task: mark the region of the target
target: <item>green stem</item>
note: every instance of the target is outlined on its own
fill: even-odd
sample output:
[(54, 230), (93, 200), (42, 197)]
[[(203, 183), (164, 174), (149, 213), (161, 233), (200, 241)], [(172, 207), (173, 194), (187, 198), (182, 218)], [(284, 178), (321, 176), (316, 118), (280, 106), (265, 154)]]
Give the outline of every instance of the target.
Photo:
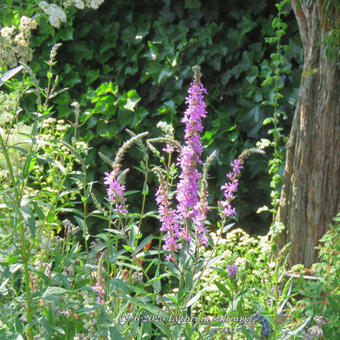
[[(147, 194), (146, 191), (148, 180), (149, 167), (148, 164), (148, 159), (145, 159), (145, 172), (143, 188), (143, 197), (142, 206), (141, 210), (139, 223), (138, 228), (138, 234), (140, 234), (141, 230), (141, 225), (144, 213), (145, 207), (146, 198)], [(136, 244), (136, 248), (138, 245), (139, 244)], [(138, 238), (137, 241), (138, 243)]]
[(15, 198), (16, 207), (16, 211), (19, 220), (17, 224), (19, 228), (19, 231), (21, 243), (21, 250), (24, 269), (25, 292), (27, 309), (26, 312), (27, 319), (29, 326), (27, 330), (27, 335), (30, 340), (34, 338), (31, 332), (32, 312), (32, 303), (29, 286), (28, 256), (27, 247), (25, 236), (24, 225), (24, 219), (20, 211), (21, 202), (21, 198), (18, 191), (15, 179), (13, 168), (10, 159), (9, 155), (8, 150), (0, 133), (0, 144), (4, 154), (11, 181), (13, 186)]
[[(234, 293), (232, 289), (231, 294), (231, 308), (232, 306), (231, 310), (232, 314), (231, 316), (233, 317), (234, 316), (233, 309), (233, 297)], [(231, 340), (235, 339), (234, 338), (234, 322), (231, 322)]]
[[(159, 293), (154, 285), (154, 282), (151, 281), (151, 279), (146, 272), (143, 266), (144, 265), (141, 265), (137, 259), (135, 254), (133, 253), (132, 252), (133, 262), (137, 265), (139, 266), (144, 275), (148, 282), (150, 282), (152, 286), (155, 291), (155, 292)], [(159, 294), (159, 297), (162, 302), (164, 306), (168, 311), (171, 315), (171, 310), (162, 295)], [(130, 269), (131, 271), (131, 268)]]
[[(66, 179), (69, 174), (69, 169), (68, 166), (65, 174), (61, 180), (56, 195), (54, 196), (54, 200), (55, 201), (51, 202), (49, 209), (45, 215), (44, 219), (41, 223), (42, 227), (44, 227), (46, 224), (46, 227), (48, 227), (47, 220), (53, 210), (56, 210), (58, 199), (60, 196), (61, 191), (64, 186), (64, 183)], [(31, 250), (35, 241), (39, 239), (39, 237), (43, 231), (45, 229), (44, 228), (40, 228), (36, 234), (31, 245), (30, 246), (28, 250), (29, 251)], [(47, 247), (49, 247), (49, 244), (51, 241), (49, 237)]]
[(86, 194), (87, 196), (86, 189), (87, 179), (86, 172), (86, 168), (85, 164), (82, 164), (82, 168), (84, 173), (83, 180), (83, 202), (84, 216), (83, 223), (84, 229), (83, 233), (85, 244), (86, 255), (88, 258), (88, 245), (87, 238), (88, 240), (87, 223), (87, 199)]
[[(27, 333), (29, 340), (33, 339), (33, 336), (31, 332), (31, 328), (30, 325), (32, 321), (32, 302), (30, 293), (29, 282), (30, 284), (28, 265), (28, 258), (27, 260), (28, 255), (26, 252), (26, 246), (23, 246), (22, 252), (24, 269), (25, 290), (26, 301), (27, 307), (27, 313), (26, 313), (29, 326)], [(22, 244), (23, 245), (27, 242), (24, 242), (25, 239), (23, 225), (21, 225), (20, 232), (21, 236)]]
[[(108, 279), (108, 281), (112, 273), (111, 270), (111, 259), (110, 261), (111, 255), (111, 240), (112, 242), (111, 236), (111, 232), (110, 232), (112, 221), (112, 215), (113, 203), (111, 203), (110, 206), (109, 214), (108, 219), (109, 217), (108, 234), (108, 242), (107, 257), (108, 255), (107, 261)], [(116, 260), (114, 264), (113, 271), (114, 275), (116, 275)], [(107, 284), (107, 298), (109, 298), (109, 284)], [(118, 245), (117, 242), (117, 236), (116, 238), (116, 252), (117, 250)]]
[[(222, 230), (224, 229), (224, 225), (226, 221), (225, 218), (220, 229), (221, 230), (215, 244), (216, 245), (218, 245), (222, 234)], [(203, 275), (208, 267), (207, 265), (206, 265), (202, 267), (201, 272), (197, 281), (197, 282), (201, 282), (201, 279)], [(214, 247), (213, 247), (210, 258), (214, 258), (217, 248), (216, 246)], [(188, 296), (187, 301), (189, 301), (191, 297), (194, 292), (192, 291), (191, 291)], [(208, 262), (207, 260), (206, 262)]]

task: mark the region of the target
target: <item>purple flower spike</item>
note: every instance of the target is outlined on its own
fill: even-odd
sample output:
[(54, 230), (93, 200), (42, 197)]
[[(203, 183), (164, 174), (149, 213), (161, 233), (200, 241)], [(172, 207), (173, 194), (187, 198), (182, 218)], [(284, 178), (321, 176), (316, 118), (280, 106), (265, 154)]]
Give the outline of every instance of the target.
[(168, 189), (167, 184), (159, 173), (160, 181), (160, 185), (156, 193), (156, 201), (158, 205), (159, 216), (162, 225), (159, 231), (164, 231), (166, 234), (166, 238), (164, 246), (163, 244), (163, 249), (171, 251), (171, 254), (167, 258), (167, 260), (175, 261), (175, 257), (173, 256), (172, 252), (182, 247), (182, 245), (178, 243), (178, 239), (180, 238), (179, 227), (176, 217), (175, 211), (170, 208), (170, 202), (168, 198)]
[(109, 200), (110, 200), (115, 203), (116, 212), (120, 214), (127, 214), (128, 212), (125, 203), (126, 199), (124, 196), (125, 186), (122, 186), (117, 179), (117, 178), (119, 171), (119, 167), (115, 167), (111, 173), (105, 173), (105, 177), (104, 182), (108, 187), (107, 188), (107, 193)]
[(161, 149), (164, 151), (168, 153), (169, 154), (173, 153), (175, 149), (174, 149), (173, 145), (172, 145), (168, 143), (167, 143), (165, 148)]
[[(185, 144), (181, 151), (177, 163), (182, 170), (179, 176), (179, 182), (177, 186), (177, 193), (176, 198), (178, 202), (177, 213), (179, 218), (184, 221), (184, 226), (181, 231), (181, 237), (190, 242), (191, 237), (185, 220), (190, 218), (203, 236), (206, 230), (202, 225), (207, 209), (204, 207), (199, 208), (198, 193), (199, 188), (198, 181), (201, 177), (200, 173), (197, 169), (197, 165), (201, 163), (200, 156), (202, 153), (202, 147), (200, 139), (200, 134), (203, 130), (201, 119), (205, 117), (207, 113), (206, 109), (206, 105), (204, 101), (204, 96), (207, 92), (200, 81), (199, 72), (195, 71), (194, 81), (188, 91), (189, 95), (185, 100), (188, 106), (181, 123), (185, 123)], [(205, 243), (205, 238), (202, 237), (202, 242)]]
[(233, 171), (235, 175), (239, 175), (240, 174), (240, 170), (244, 167), (240, 164), (242, 164), (241, 160), (237, 159), (235, 159), (231, 164), (231, 165), (233, 169)]
[(92, 288), (93, 291), (98, 294), (97, 299), (96, 298), (97, 303), (99, 303), (104, 304), (105, 302), (103, 298), (105, 295), (105, 286), (102, 282), (100, 278), (97, 282), (96, 280), (95, 286), (93, 287)]
[(234, 198), (234, 193), (237, 191), (238, 187), (238, 180), (237, 178), (240, 174), (241, 169), (243, 168), (241, 159), (235, 159), (231, 164), (233, 171), (228, 173), (227, 177), (230, 181), (231, 182), (226, 182), (221, 188), (224, 192), (224, 200), (219, 202), (219, 205), (221, 209), (223, 214), (227, 217), (233, 216), (236, 215), (236, 210), (232, 207), (231, 202)]
[[(178, 203), (176, 210), (171, 210), (168, 195), (169, 189), (167, 183), (158, 170), (155, 170), (158, 174), (160, 181), (160, 185), (156, 195), (160, 220), (162, 225), (160, 230), (166, 232), (166, 237), (163, 249), (169, 250), (170, 254), (165, 258), (170, 261), (175, 261), (174, 251), (183, 247), (179, 240), (191, 242), (193, 234), (191, 226), (195, 227), (195, 236), (197, 237), (199, 244), (208, 245), (208, 239), (206, 235), (207, 230), (204, 226), (207, 212), (209, 208), (207, 200), (207, 192), (198, 196), (199, 188), (199, 181), (202, 175), (197, 168), (198, 164), (202, 163), (200, 159), (203, 150), (200, 139), (200, 133), (203, 131), (202, 118), (206, 117), (206, 105), (204, 101), (204, 96), (207, 92), (200, 80), (200, 76), (199, 67), (194, 68), (194, 79), (188, 91), (189, 95), (186, 99), (187, 108), (184, 114), (182, 121), (185, 125), (185, 144), (179, 149), (181, 150), (177, 160), (177, 164), (181, 170), (177, 187), (176, 199)], [(164, 150), (169, 153), (174, 151), (173, 146), (168, 144)], [(179, 224), (183, 221), (183, 225)]]
[(228, 275), (229, 277), (234, 276), (237, 274), (238, 268), (236, 264), (232, 264), (234, 265), (227, 265), (228, 273)]
[(197, 212), (193, 220), (194, 224), (197, 229), (197, 233), (199, 237), (199, 244), (207, 246), (208, 244), (208, 238), (206, 234), (209, 230), (205, 228), (204, 223), (208, 211), (210, 210), (208, 204), (207, 198), (205, 193), (201, 198), (196, 207)]

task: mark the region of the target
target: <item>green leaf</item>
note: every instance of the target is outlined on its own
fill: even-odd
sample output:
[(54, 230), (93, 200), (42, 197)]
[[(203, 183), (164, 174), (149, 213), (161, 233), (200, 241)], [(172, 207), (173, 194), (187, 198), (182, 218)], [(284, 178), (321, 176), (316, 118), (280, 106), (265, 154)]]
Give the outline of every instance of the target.
[(87, 42), (83, 41), (78, 41), (77, 44), (72, 44), (72, 47), (75, 59), (79, 65), (80, 64), (82, 63), (83, 59), (87, 60), (91, 60), (93, 57), (93, 55), (95, 50), (91, 48), (90, 47), (90, 46)]
[(165, 264), (169, 269), (169, 271), (177, 277), (181, 276), (180, 275), (180, 274), (177, 268), (173, 263), (174, 262), (169, 261), (169, 262)]
[(157, 84), (160, 84), (165, 80), (169, 78), (172, 74), (171, 70), (170, 70), (169, 66), (164, 66), (166, 67), (163, 67), (158, 76), (157, 82), (159, 83)]
[(145, 117), (147, 117), (149, 113), (146, 109), (142, 107), (138, 107), (136, 111), (135, 112), (135, 118), (136, 122), (135, 125), (136, 127), (143, 121)]
[(151, 240), (155, 238), (155, 237), (151, 235), (149, 236), (148, 236), (144, 239), (142, 241), (138, 246), (136, 249), (136, 254), (138, 254)]
[(161, 289), (161, 281), (159, 277), (159, 266), (158, 265), (155, 273), (155, 277), (158, 277), (157, 279), (153, 280), (153, 286), (155, 290), (159, 293), (160, 293)]
[(87, 70), (85, 74), (86, 78), (86, 85), (88, 85), (92, 83), (96, 80), (98, 79), (99, 75), (99, 69), (95, 70), (90, 70), (92, 69), (88, 70)]
[(42, 298), (48, 298), (55, 295), (59, 295), (66, 294), (64, 293), (68, 291), (66, 289), (59, 287), (55, 287), (52, 286), (48, 287), (42, 295)]
[(216, 71), (220, 71), (221, 69), (221, 56), (216, 56), (211, 60), (211, 64)]
[(18, 333), (22, 333), (23, 329), (22, 321), (21, 321), (19, 317), (15, 317), (14, 321), (14, 325), (15, 329)]
[(105, 41), (100, 45), (99, 49), (99, 53), (102, 54), (108, 50), (108, 49), (113, 48), (114, 48), (114, 44), (109, 40), (110, 41)]
[(120, 108), (118, 112), (119, 131), (123, 130), (126, 126), (133, 127), (134, 127), (135, 118), (134, 114), (132, 114), (130, 110)]
[(200, 291), (191, 298), (187, 303), (185, 307), (188, 308), (198, 301), (201, 296), (201, 295), (203, 291), (202, 289), (201, 291)]
[(45, 317), (41, 317), (38, 322), (40, 323), (38, 324), (42, 326), (41, 329), (42, 336), (45, 338), (51, 338), (53, 332), (50, 326), (48, 319)]
[(127, 96), (126, 104), (123, 105), (124, 108), (130, 111), (134, 111), (137, 104), (141, 99), (141, 98), (136, 91), (137, 90), (133, 90), (135, 89), (128, 91)]
[(340, 222), (340, 216), (337, 216), (332, 219), (335, 221)]
[(26, 223), (29, 227), (30, 232), (32, 237), (35, 238), (36, 226), (35, 216), (27, 203), (27, 204), (24, 205), (20, 207), (20, 210), (23, 217)]
[(125, 340), (128, 339), (123, 336), (121, 334), (117, 329), (116, 327), (109, 327), (110, 338), (112, 339), (119, 340)]
[[(259, 106), (255, 105), (248, 113), (247, 115), (253, 122), (258, 123), (260, 121), (260, 117), (261, 113)], [(258, 127), (259, 129), (261, 125), (259, 125)], [(254, 127), (255, 129), (255, 126)]]
[(258, 214), (262, 212), (270, 211), (270, 208), (266, 207), (268, 206), (263, 206), (259, 208), (258, 208), (256, 212)]
[(69, 282), (67, 277), (64, 275), (60, 273), (57, 273), (56, 275), (56, 279), (52, 282), (56, 282), (57, 284), (57, 281), (61, 282), (66, 288), (66, 289), (70, 290), (71, 288), (71, 286)]
[(266, 296), (273, 300), (275, 300), (274, 296), (269, 292), (268, 292), (265, 290), (261, 288), (257, 287), (256, 288), (257, 290), (262, 293)]
[(226, 282), (230, 289), (230, 291), (236, 291), (234, 284), (230, 278), (227, 278)]
[(263, 122), (263, 125), (266, 125), (271, 123), (272, 121), (272, 117), (270, 117), (266, 118)]
[(71, 27), (68, 26), (67, 28), (59, 30), (56, 37), (56, 41), (69, 41), (73, 40), (73, 36), (75, 28)]
[(66, 75), (65, 74), (64, 80), (64, 84), (72, 88), (73, 87), (76, 85), (81, 83), (82, 81), (81, 77), (79, 73), (80, 72), (72, 72)]
[(221, 75), (221, 81), (223, 85), (226, 85), (229, 81), (233, 75), (233, 74), (230, 70), (226, 72)]
[(129, 252), (133, 253), (133, 248), (131, 246), (127, 245), (123, 245), (124, 249), (128, 250)]
[(173, 335), (166, 324), (167, 323), (165, 323), (158, 321), (154, 321), (154, 323), (156, 326), (157, 327), (161, 330), (162, 334), (166, 336), (169, 339), (173, 338)]
[(300, 333), (302, 329), (304, 329), (311, 320), (313, 317), (314, 316), (309, 316), (303, 323), (295, 328), (292, 331), (288, 331), (288, 333), (280, 339), (290, 339), (295, 336), (299, 334)]
[(131, 287), (121, 280), (119, 279), (113, 279), (111, 280), (110, 281), (110, 294), (114, 294), (117, 292), (123, 294), (125, 294), (131, 292)]
[(220, 291), (226, 295), (228, 299), (231, 299), (232, 298), (230, 293), (228, 289), (223, 285), (219, 282), (218, 281), (214, 281), (214, 282)]
[(246, 77), (247, 81), (251, 84), (255, 81), (259, 73), (258, 68), (256, 66), (252, 66), (250, 70), (248, 72), (247, 70)]
[[(138, 229), (137, 225), (133, 224), (130, 229), (129, 235), (129, 239), (130, 243), (134, 248), (135, 246), (135, 241), (137, 232), (138, 234)], [(128, 250), (130, 249), (124, 248)]]
[(141, 308), (142, 309), (147, 311), (154, 315), (163, 317), (167, 317), (166, 313), (160, 308), (152, 304), (150, 304), (144, 301), (139, 300), (139, 299), (128, 296), (124, 297), (133, 304)]
[(254, 94), (254, 98), (255, 102), (259, 103), (260, 102), (263, 100), (263, 96), (261, 92), (260, 91), (256, 91), (255, 96)]
[(268, 77), (262, 82), (261, 86), (264, 87), (262, 86), (267, 86), (271, 84), (273, 79), (274, 78), (270, 76)]

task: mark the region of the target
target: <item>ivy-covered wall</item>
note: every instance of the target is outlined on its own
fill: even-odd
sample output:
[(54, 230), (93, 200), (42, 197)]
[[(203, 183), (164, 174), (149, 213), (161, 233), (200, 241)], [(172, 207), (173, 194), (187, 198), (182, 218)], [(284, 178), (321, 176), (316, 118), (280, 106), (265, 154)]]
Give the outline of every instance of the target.
[[(60, 86), (70, 88), (54, 100), (55, 116), (74, 122), (74, 116), (70, 104), (75, 100), (80, 103), (82, 110), (79, 133), (92, 147), (88, 158), (89, 170), (89, 180), (99, 181), (93, 188), (99, 197), (104, 197), (103, 174), (108, 168), (97, 155), (99, 151), (112, 159), (119, 145), (127, 138), (126, 127), (136, 132), (148, 130), (152, 136), (159, 136), (155, 123), (160, 120), (165, 120), (175, 125), (177, 137), (181, 137), (183, 130), (180, 120), (185, 108), (185, 98), (192, 76), (191, 66), (200, 64), (203, 75), (202, 80), (208, 91), (207, 101), (209, 114), (205, 121), (205, 131), (202, 140), (207, 149), (205, 156), (213, 149), (218, 149), (217, 161), (210, 173), (210, 199), (215, 202), (221, 195), (219, 188), (225, 180), (225, 174), (230, 170), (229, 164), (243, 149), (254, 146), (259, 139), (266, 137), (270, 126), (263, 126), (264, 119), (272, 114), (272, 108), (263, 104), (274, 95), (271, 86), (260, 86), (266, 76), (272, 72), (272, 66), (268, 61), (275, 48), (264, 41), (273, 34), (272, 21), (276, 13), (275, 2), (245, 0), (241, 2), (236, 0), (184, 1), (121, 0), (113, 1), (106, 0), (98, 10), (72, 8), (68, 14), (68, 21), (58, 29), (51, 27), (43, 14), (38, 17), (39, 28), (35, 33), (32, 44), (35, 49), (35, 58), (31, 65), (36, 72), (44, 74), (51, 46), (58, 42), (64, 43), (58, 52), (58, 63), (56, 67), (60, 78)], [(269, 226), (271, 217), (267, 214), (257, 215), (256, 209), (269, 201), (269, 179), (265, 171), (270, 154), (264, 156), (255, 156), (248, 160), (242, 176), (237, 201), (240, 225), (253, 232), (258, 232)], [(284, 40), (290, 47), (285, 56), (285, 64), (292, 72), (281, 80), (285, 82), (281, 104), (288, 117), (282, 126), (288, 135), (297, 97), (302, 59), (302, 50), (294, 15), (290, 14), (286, 19), (288, 27)], [(124, 165), (131, 167), (140, 165), (138, 151), (131, 151)], [(128, 179), (127, 189), (142, 190), (138, 174)], [(153, 221), (145, 230), (150, 233), (155, 225)], [(21, 9), (33, 14), (33, 7)], [(151, 194), (148, 204), (152, 207), (154, 200)], [(134, 206), (133, 194), (130, 198), (130, 205)]]

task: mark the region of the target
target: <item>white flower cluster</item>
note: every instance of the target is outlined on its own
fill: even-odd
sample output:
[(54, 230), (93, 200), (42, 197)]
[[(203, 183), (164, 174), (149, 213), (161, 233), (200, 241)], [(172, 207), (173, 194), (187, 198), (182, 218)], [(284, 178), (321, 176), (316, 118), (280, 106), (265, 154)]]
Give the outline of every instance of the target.
[(50, 4), (45, 1), (41, 1), (38, 6), (48, 15), (50, 24), (54, 27), (59, 28), (61, 23), (66, 21), (66, 15), (63, 9), (60, 7), (54, 4)]
[(75, 7), (79, 9), (84, 9), (85, 7), (85, 3), (81, 0), (74, 0), (73, 2)]
[(17, 28), (13, 26), (9, 27), (4, 27), (0, 29), (0, 68), (5, 67), (11, 68), (17, 66), (19, 62), (28, 63), (32, 58), (32, 51), (29, 45), (29, 40), (31, 33), (31, 31), (37, 27), (36, 21), (24, 16), (21, 18), (19, 27)]
[(86, 0), (84, 1), (86, 5), (86, 6), (91, 8), (94, 9), (98, 9), (100, 5), (105, 1), (103, 0)]
[(100, 5), (105, 1), (103, 0), (70, 0), (67, 2), (71, 4), (69, 5), (73, 5), (79, 9), (83, 9), (86, 7), (84, 6), (94, 9), (98, 9)]
[[(38, 6), (48, 15), (50, 24), (54, 27), (59, 28), (62, 22), (66, 22), (66, 15), (64, 9), (53, 3), (48, 3), (45, 1), (41, 1)], [(73, 6), (79, 9), (83, 9), (87, 7), (94, 9), (98, 9), (100, 5), (105, 1), (103, 0), (67, 0), (63, 2), (63, 7), (65, 8)]]

